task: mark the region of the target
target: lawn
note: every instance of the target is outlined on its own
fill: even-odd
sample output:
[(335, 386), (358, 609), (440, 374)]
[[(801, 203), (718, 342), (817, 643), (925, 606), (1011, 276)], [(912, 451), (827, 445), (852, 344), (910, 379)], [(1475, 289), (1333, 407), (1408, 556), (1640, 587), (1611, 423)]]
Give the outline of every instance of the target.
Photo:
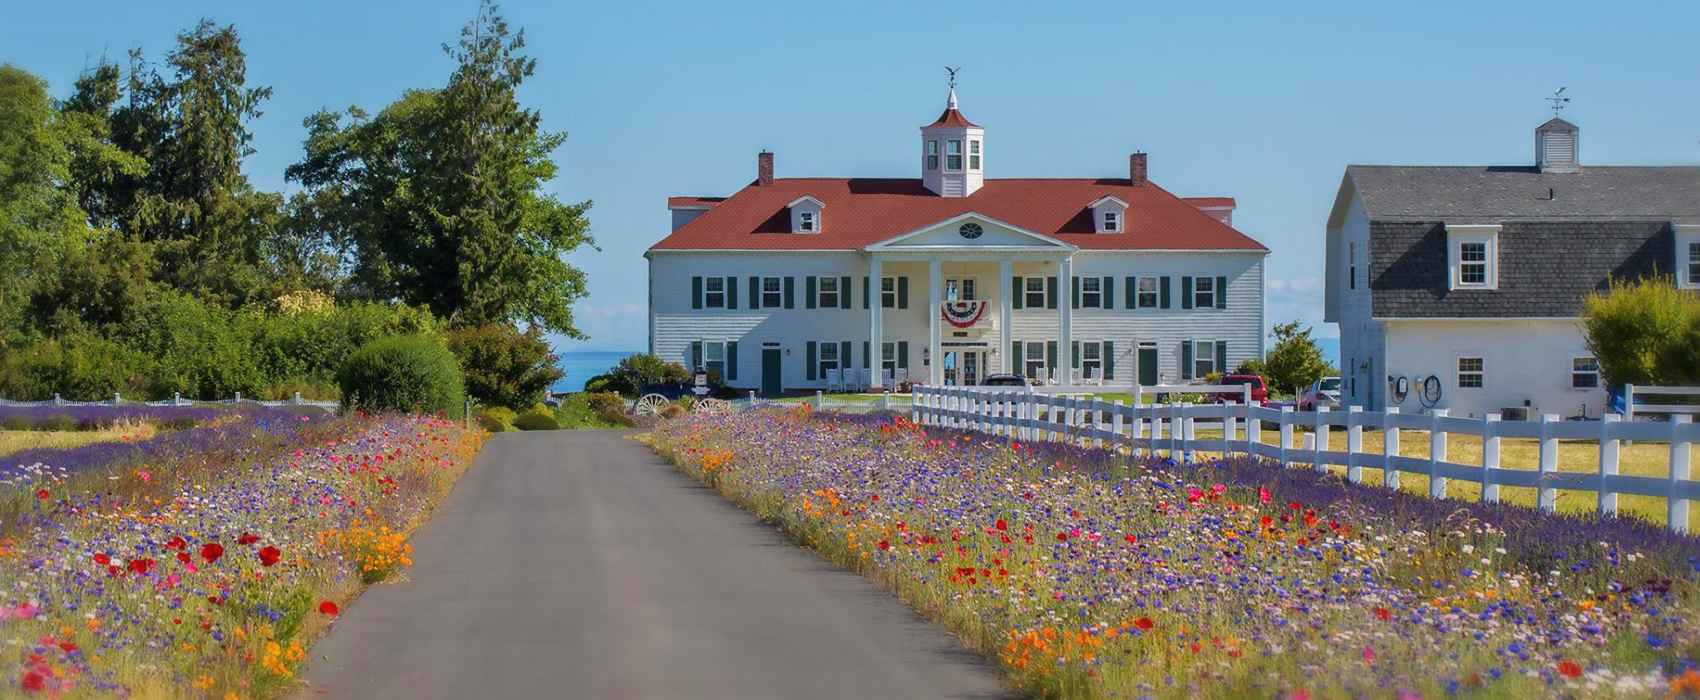
[(470, 462), (484, 435), (437, 417), (306, 417), (282, 411), (231, 412), (202, 426), (161, 432), (151, 438), (14, 452), (0, 467), (0, 647), (0, 697), (270, 698), (294, 691), (310, 644), (366, 584), (384, 580), (410, 564), (407, 538)]
[(1068, 698), (1663, 697), (1700, 692), (1700, 541), (1645, 522), (1547, 514), (1523, 507), (1430, 499), (1246, 458), (1184, 464), (1056, 443), (1024, 444), (980, 433), (917, 426), (889, 415), (814, 414), (805, 407), (773, 407), (726, 416), (700, 417), (664, 423), (647, 439), (681, 468), (831, 560), (875, 579), (996, 663), (1013, 686), (1034, 696)]

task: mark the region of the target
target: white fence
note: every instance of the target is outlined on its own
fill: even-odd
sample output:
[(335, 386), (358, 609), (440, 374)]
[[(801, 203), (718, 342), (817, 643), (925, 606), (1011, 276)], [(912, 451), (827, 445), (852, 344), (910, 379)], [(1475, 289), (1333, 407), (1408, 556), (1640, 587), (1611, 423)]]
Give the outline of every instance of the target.
[(62, 400), (57, 393), (53, 399), (41, 401), (16, 401), (0, 399), (0, 407), (70, 406), (121, 406), (125, 405), (166, 406), (206, 406), (231, 405), (245, 403), (271, 407), (292, 406), (310, 406), (324, 408), (337, 408), (340, 404), (335, 401), (326, 401), (304, 400), (297, 391), (291, 399), (281, 400), (262, 400), (244, 399), (240, 393), (236, 391), (234, 398), (226, 400), (204, 401), (183, 399), (180, 393), (174, 395), (172, 399), (160, 401), (148, 401), (126, 400), (116, 393), (111, 400), (82, 402)]
[(1637, 404), (1636, 400), (1637, 396), (1700, 396), (1700, 388), (1688, 387), (1641, 386), (1626, 384), (1624, 390), (1624, 413), (1626, 420), (1634, 420), (1636, 413), (1649, 414), (1700, 414), (1700, 405), (1666, 404)]
[[(1690, 501), (1700, 499), (1700, 483), (1690, 479), (1690, 445), (1700, 439), (1700, 426), (1685, 415), (1673, 416), (1670, 422), (1629, 422), (1608, 414), (1603, 421), (1562, 421), (1550, 414), (1537, 421), (1501, 421), (1497, 415), (1480, 418), (1451, 417), (1443, 409), (1427, 414), (1403, 414), (1393, 407), (1384, 412), (1365, 412), (1354, 407), (1345, 412), (1294, 412), (1289, 406), (1278, 410), (1243, 404), (1175, 404), (1131, 405), (1078, 396), (1045, 396), (1023, 391), (916, 387), (911, 412), (918, 423), (985, 431), (1025, 440), (1075, 440), (1097, 445), (1126, 444), (1137, 450), (1164, 451), (1189, 461), (1194, 451), (1252, 455), (1273, 459), (1287, 466), (1302, 462), (1324, 470), (1328, 465), (1344, 466), (1348, 480), (1361, 483), (1363, 469), (1381, 469), (1385, 487), (1397, 488), (1401, 472), (1427, 475), (1431, 497), (1443, 497), (1448, 479), (1480, 483), (1482, 500), (1497, 501), (1503, 486), (1537, 488), (1539, 509), (1554, 511), (1558, 489), (1595, 491), (1600, 512), (1616, 514), (1619, 494), (1666, 498), (1669, 527), (1686, 533)], [(1669, 443), (1669, 472), (1664, 478), (1618, 474), (1620, 443), (1633, 440)], [(1560, 472), (1557, 468), (1559, 439), (1595, 441), (1600, 444), (1597, 470), (1590, 472)], [(1502, 437), (1538, 440), (1538, 470), (1512, 469), (1500, 467)], [(1483, 438), (1479, 464), (1448, 461), (1448, 435), (1469, 435)], [(1401, 430), (1425, 431), (1431, 448), (1428, 458), (1400, 455)], [(1363, 451), (1363, 429), (1382, 430), (1383, 446), (1379, 452)], [(1334, 429), (1346, 430), (1346, 450), (1332, 450), (1329, 438)], [(1200, 423), (1221, 429), (1220, 438), (1197, 439), (1195, 430)], [(1315, 442), (1295, 443), (1295, 428), (1314, 429)], [(1280, 432), (1277, 445), (1262, 442), (1266, 428)]]

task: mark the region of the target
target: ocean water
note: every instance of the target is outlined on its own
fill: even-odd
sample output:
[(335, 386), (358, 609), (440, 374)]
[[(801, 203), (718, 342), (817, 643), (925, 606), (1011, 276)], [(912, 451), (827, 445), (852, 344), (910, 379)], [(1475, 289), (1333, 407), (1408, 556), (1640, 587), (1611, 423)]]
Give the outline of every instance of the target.
[(641, 351), (568, 350), (560, 353), (561, 359), (560, 365), (567, 374), (550, 389), (557, 392), (577, 392), (583, 390), (585, 382), (591, 378), (606, 373), (622, 359)]

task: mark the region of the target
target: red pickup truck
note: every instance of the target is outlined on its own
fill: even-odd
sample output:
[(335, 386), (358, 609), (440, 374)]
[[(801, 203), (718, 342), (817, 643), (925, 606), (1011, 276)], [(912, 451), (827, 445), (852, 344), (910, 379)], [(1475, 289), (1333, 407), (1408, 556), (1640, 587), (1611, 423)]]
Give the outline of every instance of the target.
[[(1269, 406), (1267, 387), (1263, 378), (1257, 375), (1241, 374), (1231, 374), (1221, 376), (1212, 381), (1210, 385), (1223, 386), (1251, 386), (1251, 399), (1258, 406), (1265, 407)], [(1215, 395), (1215, 403), (1240, 403), (1243, 397), (1243, 393), (1221, 393)]]

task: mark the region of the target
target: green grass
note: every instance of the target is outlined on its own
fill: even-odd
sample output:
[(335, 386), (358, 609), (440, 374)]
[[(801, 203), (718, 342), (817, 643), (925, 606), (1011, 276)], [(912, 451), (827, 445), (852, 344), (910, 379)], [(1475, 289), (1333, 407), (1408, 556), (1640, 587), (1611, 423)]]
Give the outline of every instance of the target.
[(40, 448), (65, 449), (94, 443), (124, 440), (140, 440), (152, 437), (156, 431), (155, 425), (147, 423), (123, 424), (99, 430), (75, 431), (0, 431), (0, 456), (27, 449)]

